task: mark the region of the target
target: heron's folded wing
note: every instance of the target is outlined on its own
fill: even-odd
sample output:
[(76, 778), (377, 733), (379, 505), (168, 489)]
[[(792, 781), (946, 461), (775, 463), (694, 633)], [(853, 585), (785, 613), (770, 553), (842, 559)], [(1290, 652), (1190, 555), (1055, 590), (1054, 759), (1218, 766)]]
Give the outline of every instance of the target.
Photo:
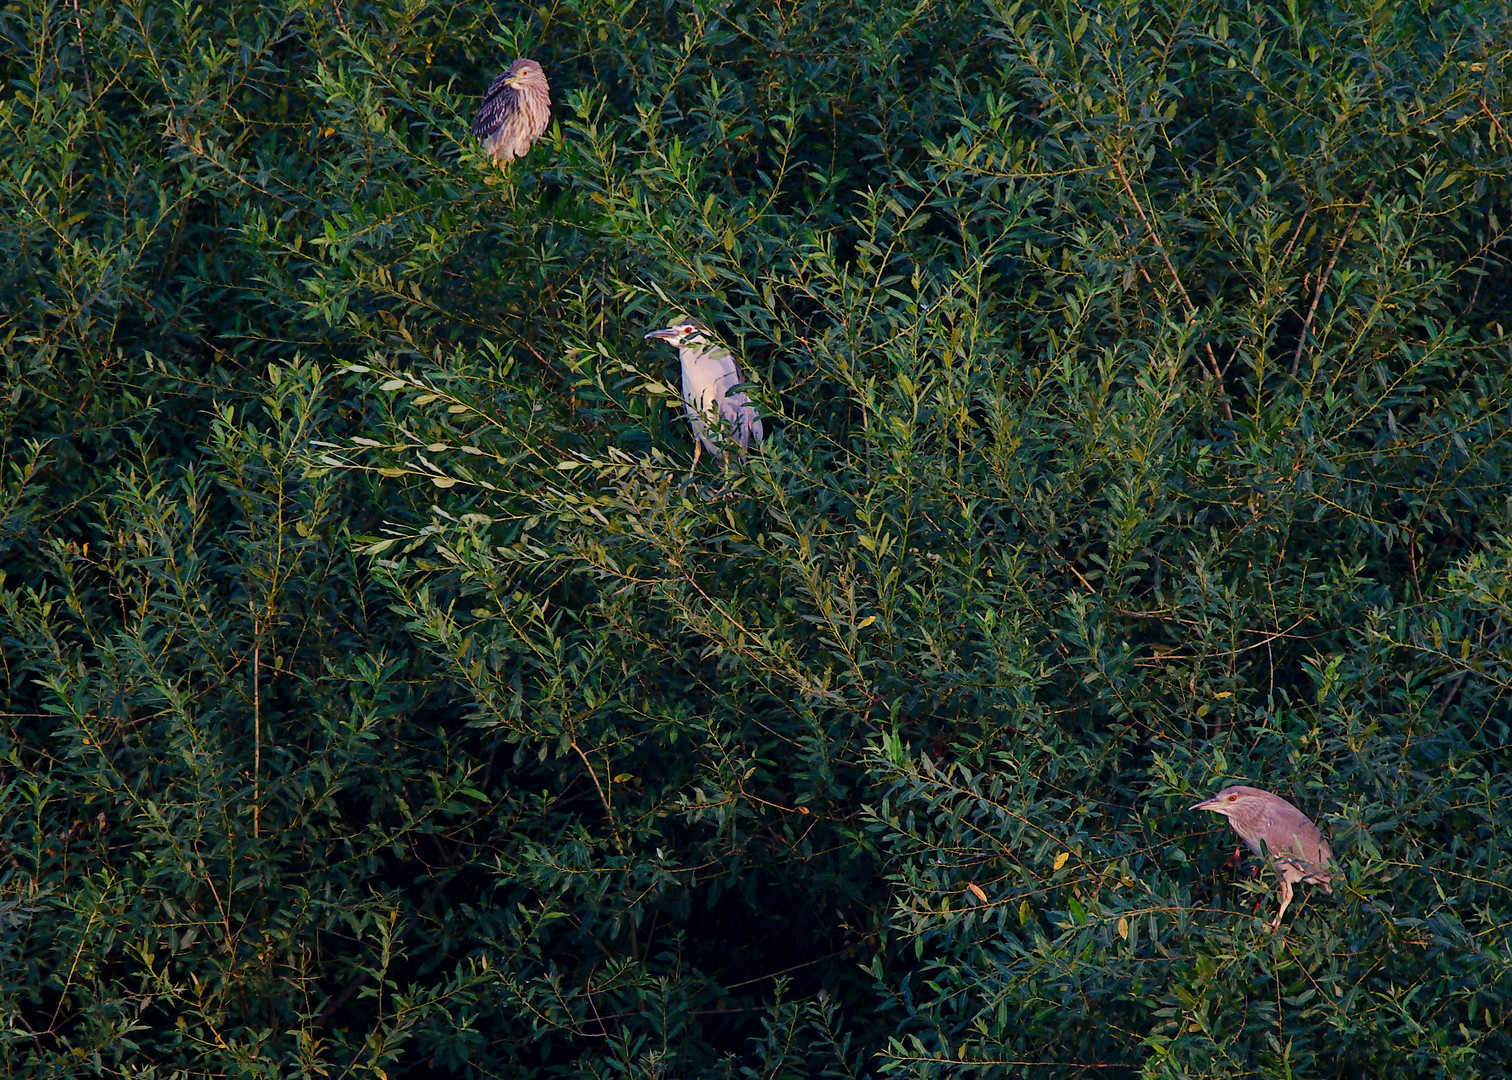
[(505, 72), (494, 79), (490, 84), (474, 120), (471, 130), (472, 135), (483, 138), (498, 130), (517, 109), (516, 94), (512, 87), (504, 85), (504, 81), (509, 75)]

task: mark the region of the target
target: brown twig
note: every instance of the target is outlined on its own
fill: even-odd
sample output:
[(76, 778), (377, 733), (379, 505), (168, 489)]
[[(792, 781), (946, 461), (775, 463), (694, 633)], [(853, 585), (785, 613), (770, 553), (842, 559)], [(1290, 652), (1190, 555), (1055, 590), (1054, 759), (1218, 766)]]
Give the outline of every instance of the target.
[[(1164, 246), (1134, 191), (1120, 160), (1114, 156), (1113, 164), (1126, 193), (1133, 205), (1152, 242), (1161, 256), (1187, 310), (1189, 318), (1196, 319), (1198, 312)], [(1223, 389), (1222, 374), (1210, 344), (1204, 341), (1203, 347), (1208, 359), (1207, 371), (1221, 395)], [(1232, 420), (1232, 411), (1225, 398), (1222, 402), (1225, 419)]]
[(254, 757), (253, 832), (255, 841), (260, 838), (260, 767), (261, 743), (259, 671), (260, 667), (260, 642), (254, 644), (254, 657), (252, 669), (254, 708)]
[(1309, 215), (1309, 211), (1305, 208), (1302, 215), (1286, 248), (1282, 254), (1280, 261), (1281, 264), (1285, 264), (1289, 257), (1300, 235)]
[(603, 787), (598, 780), (596, 773), (588, 758), (574, 738), (569, 745), (579, 755), (588, 771), (605, 809), (608, 820), (617, 850), (621, 855), (625, 855), (625, 849), (614, 821), (611, 803)]
[(1348, 225), (1340, 234), (1328, 263), (1318, 280), (1313, 299), (1300, 331), (1298, 343), (1291, 368), (1291, 375), (1295, 377), (1299, 369), (1300, 360), (1305, 347), (1310, 326), (1320, 301), (1322, 293), (1350, 232), (1353, 228), (1364, 206), (1363, 201), (1355, 210)]
[(92, 104), (96, 100), (92, 84), (92, 80), (85, 49), (85, 41), (79, 0), (73, 0), (73, 7), (75, 14), (75, 20), (78, 33), (78, 43), (80, 55), (80, 66), (83, 71), (86, 84), (86, 90)]
[(1481, 107), (1491, 121), (1504, 142), (1508, 142), (1508, 138), (1506, 133), (1496, 116), (1490, 109), (1484, 97), (1477, 97)]

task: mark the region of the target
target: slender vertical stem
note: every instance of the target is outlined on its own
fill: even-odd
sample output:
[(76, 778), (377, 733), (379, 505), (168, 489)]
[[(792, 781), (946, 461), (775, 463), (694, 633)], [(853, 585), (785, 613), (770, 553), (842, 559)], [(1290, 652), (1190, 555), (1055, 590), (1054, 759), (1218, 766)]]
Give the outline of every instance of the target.
[(1298, 373), (1300, 361), (1304, 353), (1310, 328), (1326, 285), (1349, 234), (1357, 221), (1363, 208), (1363, 203), (1355, 209), (1349, 223), (1339, 235), (1329, 261), (1318, 280), (1312, 301), (1299, 333), (1298, 341), (1291, 368), (1291, 374), (1295, 377)]
[[(1119, 159), (1114, 155), (1112, 162), (1122, 185), (1149, 237), (1162, 259), (1187, 311), (1189, 318), (1195, 320), (1199, 314), (1151, 220), (1146, 214)], [(1223, 375), (1210, 344), (1204, 343), (1203, 348), (1209, 360), (1208, 372), (1220, 397), (1220, 402), (1226, 420), (1232, 420), (1232, 411), (1223, 390)], [(1197, 364), (1203, 366), (1200, 357)]]
[(79, 0), (73, 0), (73, 6), (78, 37), (78, 44), (80, 56), (80, 66), (83, 70), (87, 93), (92, 104), (94, 99), (92, 80), (86, 54), (84, 32), (82, 25), (82, 18)]
[(260, 641), (254, 607), (254, 656), (252, 668), (254, 719), (254, 765), (253, 824), (254, 840), (260, 839), (260, 769), (261, 741), (259, 673), (260, 669)]
[(611, 802), (596, 774), (595, 770), (586, 754), (579, 746), (574, 738), (569, 745), (579, 756), (587, 769), (604, 806), (616, 847), (620, 854), (624, 854), (625, 849), (614, 820)]

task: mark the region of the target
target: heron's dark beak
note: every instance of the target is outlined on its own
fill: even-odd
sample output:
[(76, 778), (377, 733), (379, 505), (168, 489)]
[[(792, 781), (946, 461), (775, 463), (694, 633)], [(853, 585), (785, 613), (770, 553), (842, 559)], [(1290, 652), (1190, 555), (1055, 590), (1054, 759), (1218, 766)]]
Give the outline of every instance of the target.
[(665, 328), (651, 331), (644, 334), (644, 339), (671, 339), (678, 336), (678, 328)]
[(1212, 797), (1189, 807), (1189, 810), (1210, 809), (1217, 803), (1216, 797)]

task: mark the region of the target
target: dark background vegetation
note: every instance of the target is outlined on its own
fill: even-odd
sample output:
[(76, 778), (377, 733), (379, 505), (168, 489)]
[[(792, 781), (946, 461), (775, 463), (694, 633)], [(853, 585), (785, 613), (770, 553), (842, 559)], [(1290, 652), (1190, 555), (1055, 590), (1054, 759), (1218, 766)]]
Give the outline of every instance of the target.
[[(0, 5), (0, 580), (5, 708), (0, 730), (0, 1067), (12, 1076), (1486, 1076), (1512, 1062), (1512, 790), (1508, 743), (1512, 569), (1509, 14), (1504, 4), (743, 2), (658, 4), (59, 2)], [(708, 319), (743, 356), (774, 435), (740, 475), (688, 474), (692, 445), (675, 406), (675, 357), (640, 334), (683, 310)], [(1187, 805), (1240, 778), (1280, 791), (1323, 824), (1341, 864), (1333, 897), (1308, 886), (1273, 936), (1274, 877), (1250, 878), (1222, 821)], [(485, 82), (517, 54), (540, 59), (553, 83), (557, 123), (525, 161), (497, 170), (466, 135)]]

